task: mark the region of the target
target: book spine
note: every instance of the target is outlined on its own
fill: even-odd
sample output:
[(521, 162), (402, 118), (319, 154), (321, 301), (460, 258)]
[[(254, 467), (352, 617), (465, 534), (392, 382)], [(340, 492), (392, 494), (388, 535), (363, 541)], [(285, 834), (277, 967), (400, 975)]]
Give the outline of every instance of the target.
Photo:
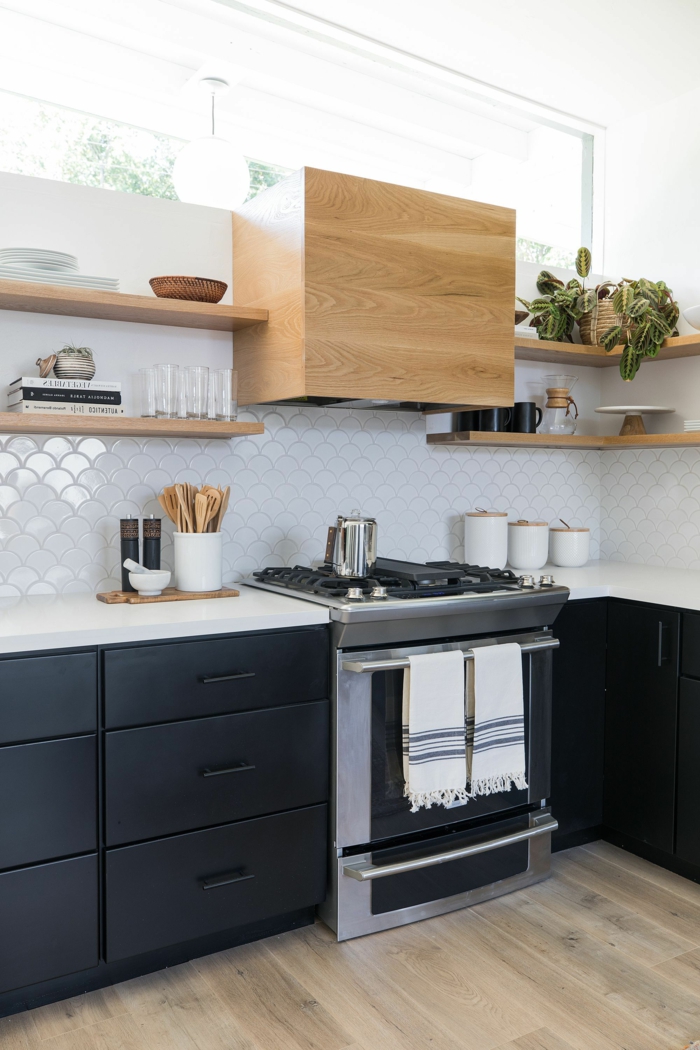
[(14, 405), (8, 406), (8, 411), (24, 414), (43, 413), (73, 415), (107, 415), (111, 416), (124, 415), (124, 410), (123, 406), (80, 404), (56, 402), (22, 401)]
[(33, 387), (41, 389), (51, 388), (85, 390), (100, 390), (121, 391), (121, 383), (117, 382), (93, 380), (74, 380), (63, 378), (20, 377), (9, 385), (8, 390), (15, 390), (25, 387)]
[(22, 401), (49, 401), (121, 405), (121, 393), (116, 391), (83, 390), (60, 388), (49, 388), (42, 389), (22, 387), (8, 395), (8, 405)]

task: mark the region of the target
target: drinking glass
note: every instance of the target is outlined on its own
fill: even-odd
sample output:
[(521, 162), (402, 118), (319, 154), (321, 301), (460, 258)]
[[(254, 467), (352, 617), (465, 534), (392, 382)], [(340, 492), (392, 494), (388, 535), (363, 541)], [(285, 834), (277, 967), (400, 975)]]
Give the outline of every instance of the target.
[(238, 377), (237, 372), (230, 369), (221, 369), (214, 371), (212, 378), (213, 387), (214, 415), (215, 419), (221, 421), (235, 421), (237, 417), (237, 383)]
[(156, 367), (146, 367), (139, 369), (138, 375), (140, 404), (142, 417), (156, 417)]
[(206, 419), (208, 415), (208, 404), (209, 370), (207, 366), (194, 365), (186, 367), (186, 387), (187, 419)]
[(156, 416), (162, 418), (177, 418), (177, 390), (179, 369), (177, 364), (157, 364), (156, 369)]

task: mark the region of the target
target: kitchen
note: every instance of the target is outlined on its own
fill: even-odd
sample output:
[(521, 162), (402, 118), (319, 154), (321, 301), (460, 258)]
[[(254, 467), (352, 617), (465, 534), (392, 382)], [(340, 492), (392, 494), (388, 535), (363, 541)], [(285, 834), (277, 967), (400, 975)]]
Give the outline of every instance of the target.
[[(82, 26), (74, 3), (42, 15), (19, 1), (5, 28), (18, 56), (0, 84), (6, 111), (37, 98), (66, 116), (74, 110), (188, 140), (209, 105), (229, 137), (238, 126), (247, 156), (270, 156), (283, 170), (244, 205), (212, 207), (59, 174), (8, 151), (0, 176), (2, 392), (68, 345), (91, 349), (97, 382), (119, 386), (123, 415), (2, 414), (0, 488), (0, 1047), (40, 1047), (458, 1047), (560, 1050), (595, 1047), (682, 1048), (700, 1038), (697, 954), (700, 943), (700, 836), (696, 779), (700, 539), (696, 335), (683, 314), (698, 303), (693, 180), (700, 138), (688, 132), (697, 99), (693, 73), (668, 50), (660, 95), (641, 84), (632, 108), (599, 48), (600, 80), (583, 107), (559, 64), (548, 89), (502, 63), (482, 85), (497, 107), (469, 95), (468, 134), (498, 143), (497, 155), (445, 148), (456, 74), (421, 55), (417, 6), (403, 22), (389, 1), (372, 13), (378, 100), (374, 132), (350, 141), (349, 108), (314, 126), (301, 122), (302, 70), (279, 64), (285, 85), (299, 78), (293, 129), (273, 136), (258, 69), (234, 83), (232, 96), (202, 98), (190, 82), (164, 107), (163, 67), (181, 85), (186, 32), (191, 82), (222, 77), (256, 22), (262, 63), (284, 48), (306, 50), (309, 67), (360, 41), (364, 5), (337, 5), (336, 43), (318, 41), (328, 13), (259, 3), (244, 13), (211, 0), (186, 8), (152, 2), (138, 61), (132, 11), (99, 11), (104, 22)], [(572, 256), (529, 258), (545, 208), (539, 195), (543, 144), (556, 142), (557, 178), (577, 171), (572, 239), (546, 242), (593, 248), (588, 288), (627, 275), (666, 279), (679, 306), (678, 332), (624, 384), (618, 350), (535, 338), (512, 329), (515, 297), (532, 302), (541, 269), (566, 282), (578, 277)], [(498, 644), (504, 668), (517, 644), (519, 706), (504, 713), (519, 724), (524, 767), (498, 767), (509, 783), (464, 797), (411, 808), (401, 728), (406, 684), (429, 657), (478, 679)], [(151, 415), (143, 407), (147, 376), (159, 364), (238, 375), (238, 410)], [(148, 562), (144, 537), (159, 522), (161, 565), (185, 595), (212, 588), (213, 599), (135, 603), (124, 555)], [(503, 427), (513, 402), (546, 409), (548, 375), (570, 375), (577, 430), (565, 434)], [(188, 537), (166, 494), (177, 487), (231, 495), (213, 532)], [(202, 274), (228, 285), (218, 305), (154, 295), (148, 283), (159, 274)], [(396, 110), (410, 74), (389, 73), (392, 46), (414, 56), (414, 123), (434, 121), (417, 151)], [(182, 541), (216, 543), (219, 576), (205, 586), (184, 586)], [(50, 282), (7, 275), (12, 245), (21, 261), (48, 249), (67, 276)], [(51, 40), (79, 57), (96, 93), (89, 109), (58, 64)], [(98, 70), (129, 55), (144, 109), (136, 114), (119, 78)], [(667, 407), (641, 416), (645, 432), (618, 437), (623, 418), (596, 408)], [(500, 554), (474, 557), (473, 517), (499, 531)], [(556, 109), (578, 151), (576, 170), (551, 125)], [(675, 4), (679, 36), (691, 41), (695, 12)], [(367, 89), (367, 55), (353, 58), (353, 90)], [(443, 47), (464, 13), (441, 7)], [(242, 38), (226, 52), (211, 31), (235, 25)], [(481, 12), (481, 33), (506, 41), (510, 34)], [(595, 48), (585, 34), (572, 45), (578, 62)], [(284, 8), (289, 24), (273, 29), (268, 7)], [(553, 545), (580, 543), (588, 547), (571, 560)], [(29, 65), (28, 40), (44, 45), (39, 65)], [(471, 43), (470, 76), (485, 72)], [(540, 553), (517, 553), (529, 532)], [(57, 252), (80, 261), (69, 274)], [(494, 431), (486, 414), (504, 409)]]

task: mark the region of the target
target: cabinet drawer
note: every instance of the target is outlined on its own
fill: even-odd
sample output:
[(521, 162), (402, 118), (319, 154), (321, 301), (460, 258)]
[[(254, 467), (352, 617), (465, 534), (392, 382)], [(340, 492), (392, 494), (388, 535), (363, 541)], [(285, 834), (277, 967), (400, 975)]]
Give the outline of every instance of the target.
[(186, 721), (153, 727), (107, 732), (106, 737), (106, 811), (107, 845), (115, 845), (322, 802), (328, 798), (329, 725), (328, 700), (303, 705)]
[(97, 858), (93, 855), (0, 874), (0, 991), (4, 992), (98, 966), (98, 873)]
[(680, 683), (676, 820), (676, 856), (700, 867), (700, 779), (698, 775), (698, 752), (700, 748), (700, 682), (683, 678)]
[(683, 624), (682, 630), (681, 674), (700, 678), (700, 614), (687, 612), (682, 615)]
[(93, 732), (96, 728), (96, 653), (62, 655), (0, 660), (0, 744)]
[(106, 864), (107, 958), (109, 962), (315, 905), (324, 899), (326, 880), (326, 842), (327, 806), (318, 806), (108, 851)]
[(0, 868), (9, 868), (96, 849), (97, 837), (96, 822), (96, 738), (91, 736), (19, 745), (0, 748)]
[(328, 639), (326, 629), (316, 630), (266, 633), (168, 645), (112, 650), (105, 653), (105, 723), (107, 728), (134, 726), (323, 699), (328, 694)]

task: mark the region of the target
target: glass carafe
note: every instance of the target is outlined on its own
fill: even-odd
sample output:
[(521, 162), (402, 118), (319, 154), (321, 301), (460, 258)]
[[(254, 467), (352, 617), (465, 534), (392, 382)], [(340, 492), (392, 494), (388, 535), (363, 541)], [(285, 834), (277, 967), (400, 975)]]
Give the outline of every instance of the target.
[(547, 398), (541, 423), (537, 432), (542, 434), (563, 435), (575, 434), (578, 411), (575, 401), (570, 395), (573, 388), (577, 381), (576, 376), (562, 374), (544, 375)]

